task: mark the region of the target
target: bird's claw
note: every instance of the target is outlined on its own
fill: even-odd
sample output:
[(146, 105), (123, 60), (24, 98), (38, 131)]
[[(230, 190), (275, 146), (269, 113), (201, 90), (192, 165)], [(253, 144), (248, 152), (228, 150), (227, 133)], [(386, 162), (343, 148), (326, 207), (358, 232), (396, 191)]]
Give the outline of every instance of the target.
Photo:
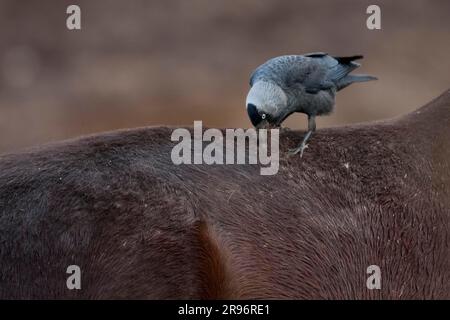
[(302, 144), (296, 148), (292, 149), (289, 149), (288, 153), (292, 156), (298, 154), (300, 151), (300, 155), (301, 159), (303, 155), (305, 149), (308, 148), (308, 144)]

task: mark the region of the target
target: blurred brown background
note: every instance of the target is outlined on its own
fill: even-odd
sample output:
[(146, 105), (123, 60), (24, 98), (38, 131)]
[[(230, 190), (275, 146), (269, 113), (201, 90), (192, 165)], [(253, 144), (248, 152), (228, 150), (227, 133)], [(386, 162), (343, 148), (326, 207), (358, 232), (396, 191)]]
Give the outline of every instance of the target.
[[(206, 126), (221, 127), (250, 127), (244, 105), (249, 75), (254, 68), (269, 58), (279, 55), (323, 51), (338, 55), (365, 54), (360, 72), (376, 75), (380, 81), (350, 86), (338, 95), (336, 113), (317, 122), (320, 127), (387, 118), (406, 113), (424, 104), (450, 87), (450, 0), (379, 1), (345, 0), (240, 0), (236, 1), (192, 0), (147, 1), (141, 0), (78, 0), (68, 1), (58, 0), (34, 1), (0, 0), (0, 152), (10, 152), (23, 147), (85, 134), (120, 128), (154, 125), (192, 125), (194, 120), (203, 120)], [(366, 28), (366, 7), (371, 4), (380, 4), (382, 12), (382, 31), (371, 31)], [(79, 4), (82, 11), (82, 31), (69, 31), (66, 27), (66, 9), (69, 4)], [(293, 115), (285, 124), (291, 127), (304, 129), (306, 122), (302, 115)]]

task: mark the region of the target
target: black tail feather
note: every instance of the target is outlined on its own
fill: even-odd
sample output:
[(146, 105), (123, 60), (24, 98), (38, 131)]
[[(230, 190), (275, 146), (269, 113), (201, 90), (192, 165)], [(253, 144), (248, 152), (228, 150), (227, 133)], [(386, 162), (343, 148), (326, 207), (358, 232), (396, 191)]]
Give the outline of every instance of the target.
[(343, 57), (333, 57), (341, 64), (348, 64), (355, 60), (358, 60), (363, 58), (363, 55), (353, 55), (355, 56)]

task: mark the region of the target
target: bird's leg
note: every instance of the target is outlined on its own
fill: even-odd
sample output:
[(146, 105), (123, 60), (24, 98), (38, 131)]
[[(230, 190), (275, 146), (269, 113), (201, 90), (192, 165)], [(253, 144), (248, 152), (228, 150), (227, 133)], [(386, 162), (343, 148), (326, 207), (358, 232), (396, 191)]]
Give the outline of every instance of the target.
[(300, 152), (300, 158), (301, 156), (302, 158), (304, 150), (309, 146), (306, 143), (312, 134), (316, 129), (315, 116), (311, 115), (313, 116), (308, 116), (308, 131), (303, 139), (301, 143), (298, 147), (294, 149), (290, 149), (289, 152), (292, 156)]

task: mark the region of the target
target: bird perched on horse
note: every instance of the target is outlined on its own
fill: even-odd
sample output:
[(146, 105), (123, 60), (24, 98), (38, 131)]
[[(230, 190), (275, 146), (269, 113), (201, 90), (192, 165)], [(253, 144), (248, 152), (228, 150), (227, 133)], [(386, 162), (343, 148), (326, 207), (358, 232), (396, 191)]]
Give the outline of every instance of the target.
[(362, 54), (348, 57), (333, 57), (325, 53), (318, 52), (304, 55), (287, 55), (273, 58), (258, 67), (252, 74), (250, 80), (251, 88), (247, 96), (246, 105), (248, 114), (253, 125), (258, 128), (273, 126), (278, 127), (290, 115), (296, 112), (305, 113), (308, 117), (308, 131), (300, 145), (296, 148), (289, 151), (296, 155), (299, 151), (302, 158), (307, 141), (316, 128), (315, 117), (331, 113), (334, 109), (336, 92), (355, 82), (363, 82), (378, 79), (375, 77), (367, 75), (349, 74), (361, 65), (354, 60), (363, 59)]

